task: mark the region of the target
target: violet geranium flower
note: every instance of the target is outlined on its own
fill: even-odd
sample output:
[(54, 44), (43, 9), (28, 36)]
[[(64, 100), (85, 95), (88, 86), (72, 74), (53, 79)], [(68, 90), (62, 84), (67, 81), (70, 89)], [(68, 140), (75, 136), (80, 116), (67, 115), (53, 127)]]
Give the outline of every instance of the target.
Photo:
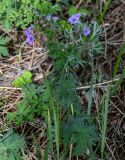
[(31, 26), (27, 28), (25, 32), (26, 40), (26, 41), (29, 45), (33, 45), (34, 41), (34, 36), (32, 34), (32, 26)]
[(85, 36), (85, 37), (89, 36), (89, 35), (91, 31), (89, 27), (85, 27), (83, 31)]
[(32, 30), (32, 26), (31, 26), (27, 28), (25, 32), (25, 36), (29, 36), (27, 35), (31, 34)]
[(80, 18), (81, 17), (81, 13), (79, 13), (75, 14), (76, 17)]
[(68, 19), (68, 23), (73, 24), (71, 25), (76, 24), (77, 24), (80, 18), (81, 14), (79, 13), (73, 15)]
[(28, 44), (33, 45), (34, 41), (34, 36), (32, 35), (28, 35), (26, 39), (27, 43), (30, 43)]

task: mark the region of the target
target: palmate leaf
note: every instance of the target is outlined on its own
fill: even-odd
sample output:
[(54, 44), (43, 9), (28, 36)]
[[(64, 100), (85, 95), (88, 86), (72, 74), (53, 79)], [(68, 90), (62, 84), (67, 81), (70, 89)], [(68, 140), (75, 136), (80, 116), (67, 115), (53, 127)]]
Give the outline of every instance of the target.
[(29, 84), (22, 87), (23, 97), (22, 101), (16, 104), (16, 111), (14, 112), (8, 112), (7, 119), (10, 122), (15, 122), (17, 126), (18, 125), (21, 125), (26, 122), (34, 122), (36, 117), (39, 115), (39, 116), (43, 115), (41, 116), (47, 117), (48, 101), (48, 95), (46, 95), (50, 93), (43, 94), (43, 87), (42, 85), (40, 86), (32, 84)]
[(3, 56), (8, 56), (9, 55), (7, 46), (6, 46), (8, 41), (6, 37), (0, 36), (0, 57)]
[(5, 17), (5, 20), (3, 22), (3, 27), (6, 33), (7, 32), (9, 31), (11, 27), (11, 23), (9, 19), (10, 18)]
[(16, 123), (16, 125), (18, 125), (22, 124), (27, 121), (33, 121), (33, 118), (34, 114), (32, 114), (32, 109), (30, 105), (29, 107), (27, 103), (26, 105), (25, 101), (24, 103), (20, 103), (16, 105), (16, 107), (17, 111), (15, 112), (9, 112), (7, 116), (8, 121), (10, 122), (15, 121)]
[(76, 105), (78, 101), (78, 97), (76, 91), (76, 86), (77, 82), (75, 80), (74, 76), (71, 74), (67, 74), (64, 76), (62, 76), (59, 82), (56, 86), (55, 99), (58, 100), (58, 101), (63, 108), (67, 108), (71, 106), (71, 104), (75, 104)]
[(8, 53), (8, 49), (4, 46), (0, 46), (0, 56), (8, 56), (9, 54)]
[(63, 133), (63, 136), (64, 144), (73, 144), (75, 146), (74, 153), (75, 155), (80, 156), (78, 155), (83, 155), (85, 153), (90, 153), (88, 154), (92, 155), (92, 146), (97, 142), (98, 138), (97, 130), (95, 126), (91, 123), (89, 122), (91, 121), (90, 118), (84, 115), (76, 117), (74, 117), (67, 119), (69, 120), (65, 122), (62, 129)]
[(12, 133), (14, 132), (10, 129), (0, 140), (0, 160), (22, 160), (22, 158), (20, 152), (21, 150), (25, 149), (25, 143), (24, 138), (18, 135), (19, 134)]
[(6, 38), (2, 36), (0, 36), (0, 45), (6, 45), (8, 41), (7, 38)]
[(26, 70), (25, 70), (22, 75), (16, 77), (16, 78), (12, 83), (12, 85), (16, 87), (20, 87), (24, 85), (29, 84), (32, 82), (32, 73), (30, 71)]

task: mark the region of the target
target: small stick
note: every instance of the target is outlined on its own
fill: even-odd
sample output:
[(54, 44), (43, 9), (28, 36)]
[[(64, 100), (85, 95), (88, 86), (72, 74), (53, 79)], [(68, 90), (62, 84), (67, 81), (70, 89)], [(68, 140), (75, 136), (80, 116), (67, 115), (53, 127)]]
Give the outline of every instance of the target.
[[(116, 79), (115, 78), (112, 82), (112, 80), (105, 82), (100, 83), (93, 85), (94, 89), (96, 87), (102, 87), (102, 85), (105, 85), (110, 83), (115, 82), (119, 80), (119, 78)], [(77, 90), (88, 89), (91, 87), (90, 84), (89, 86), (77, 87)]]
[(2, 86), (4, 87), (0, 87), (0, 89), (4, 89), (11, 90), (23, 90), (20, 88), (10, 87), (6, 87)]
[(83, 1), (84, 0), (80, 0), (76, 7), (78, 9), (81, 4)]

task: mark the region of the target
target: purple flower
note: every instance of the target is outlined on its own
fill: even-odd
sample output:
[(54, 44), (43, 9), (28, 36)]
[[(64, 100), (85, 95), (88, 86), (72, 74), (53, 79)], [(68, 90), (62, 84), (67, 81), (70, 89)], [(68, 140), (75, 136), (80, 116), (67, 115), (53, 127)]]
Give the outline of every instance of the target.
[(55, 16), (52, 17), (53, 21), (55, 21), (59, 20), (59, 17)]
[(34, 41), (34, 37), (31, 32), (32, 32), (32, 26), (31, 26), (27, 28), (25, 32), (26, 40), (27, 43), (29, 43), (29, 45), (33, 45)]
[(47, 20), (51, 20), (52, 19), (52, 15), (50, 14), (49, 13), (46, 17)]
[(80, 18), (81, 14), (80, 13), (76, 13), (78, 14), (73, 15), (68, 19), (68, 23), (73, 24), (71, 25), (76, 24), (77, 24)]
[(28, 45), (33, 45), (34, 41), (34, 36), (32, 35), (28, 35), (26, 40), (27, 42), (28, 43), (30, 44)]
[(89, 27), (85, 27), (83, 32), (84, 32), (85, 37), (87, 37), (90, 33), (91, 32)]
[(27, 35), (31, 34), (32, 30), (32, 26), (31, 26), (27, 28), (25, 32), (25, 36), (29, 36)]
[(81, 13), (79, 13), (75, 14), (76, 17), (80, 18), (81, 17)]

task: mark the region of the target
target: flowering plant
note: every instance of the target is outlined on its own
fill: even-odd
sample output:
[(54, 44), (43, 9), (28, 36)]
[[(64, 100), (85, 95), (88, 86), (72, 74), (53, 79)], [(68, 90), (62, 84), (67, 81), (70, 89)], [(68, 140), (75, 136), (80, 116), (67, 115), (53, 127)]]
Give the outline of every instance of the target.
[[(53, 58), (58, 57), (58, 56), (62, 58), (63, 52), (61, 56), (59, 52), (59, 56), (54, 50), (55, 46), (59, 46), (55, 48), (57, 49), (60, 45), (60, 48), (62, 45), (62, 48), (58, 49), (61, 51), (62, 49), (64, 53), (67, 52), (69, 53), (67, 54), (65, 54), (65, 60), (66, 60), (70, 61), (67, 63), (71, 66), (77, 67), (80, 65), (90, 64), (92, 59), (90, 58), (94, 57), (95, 54), (102, 53), (103, 49), (103, 48), (99, 39), (100, 34), (101, 36), (102, 31), (102, 27), (99, 26), (96, 22), (92, 22), (89, 24), (84, 21), (82, 21), (84, 17), (85, 16), (81, 14), (83, 13), (76, 13), (68, 18), (67, 21), (63, 20), (60, 18), (56, 17), (58, 21), (55, 22), (52, 20), (54, 16), (50, 15), (52, 16), (49, 15), (49, 19), (51, 16), (51, 20), (53, 21), (49, 21), (48, 26), (49, 27), (46, 26), (45, 34), (46, 33), (48, 40), (47, 44), (50, 51), (49, 53), (50, 53)], [(69, 50), (73, 52), (71, 52), (67, 51)], [(47, 28), (51, 28), (51, 30), (49, 29)], [(54, 55), (51, 54), (53, 53)]]
[[(60, 159), (60, 140), (63, 144), (64, 148), (68, 148), (71, 144), (74, 148), (74, 154), (77, 155), (88, 154), (88, 151), (92, 156), (93, 152), (92, 147), (97, 141), (98, 133), (93, 121), (93, 117), (85, 113), (84, 107), (82, 105), (79, 99), (79, 95), (76, 88), (81, 83), (85, 81), (80, 79), (78, 82), (79, 77), (78, 74), (79, 70), (86, 71), (87, 66), (92, 67), (93, 61), (96, 54), (102, 52), (102, 46), (99, 38), (102, 31), (101, 27), (94, 21), (90, 22), (85, 21), (84, 13), (77, 12), (67, 18), (61, 17), (61, 14), (57, 17), (55, 13), (57, 6), (52, 6), (50, 1), (42, 1), (43, 6), (39, 5), (38, 1), (23, 1), (28, 7), (30, 2), (34, 3), (32, 10), (35, 14), (37, 21), (40, 14), (40, 26), (43, 34), (46, 38), (46, 48), (48, 51), (48, 55), (53, 59), (53, 63), (52, 72), (46, 76), (44, 81), (40, 87), (30, 84), (32, 85), (23, 86), (25, 91), (24, 100), (16, 107), (17, 111), (9, 115), (12, 122), (14, 119), (17, 124), (21, 124), (30, 120), (34, 120), (36, 116), (41, 116), (46, 119), (45, 123), (48, 123), (48, 133), (47, 131), (49, 142), (48, 141), (47, 153), (48, 155), (52, 153), (52, 159)], [(35, 43), (35, 38), (33, 34), (33, 28), (35, 28), (35, 19), (34, 21), (30, 19), (23, 27), (26, 28), (25, 33), (26, 42), (31, 46)], [(56, 145), (57, 155), (53, 157), (53, 149)], [(91, 102), (88, 102), (88, 105), (91, 105)], [(20, 26), (21, 21), (18, 25)], [(62, 131), (62, 134), (59, 132)], [(31, 21), (33, 25), (31, 25)]]

